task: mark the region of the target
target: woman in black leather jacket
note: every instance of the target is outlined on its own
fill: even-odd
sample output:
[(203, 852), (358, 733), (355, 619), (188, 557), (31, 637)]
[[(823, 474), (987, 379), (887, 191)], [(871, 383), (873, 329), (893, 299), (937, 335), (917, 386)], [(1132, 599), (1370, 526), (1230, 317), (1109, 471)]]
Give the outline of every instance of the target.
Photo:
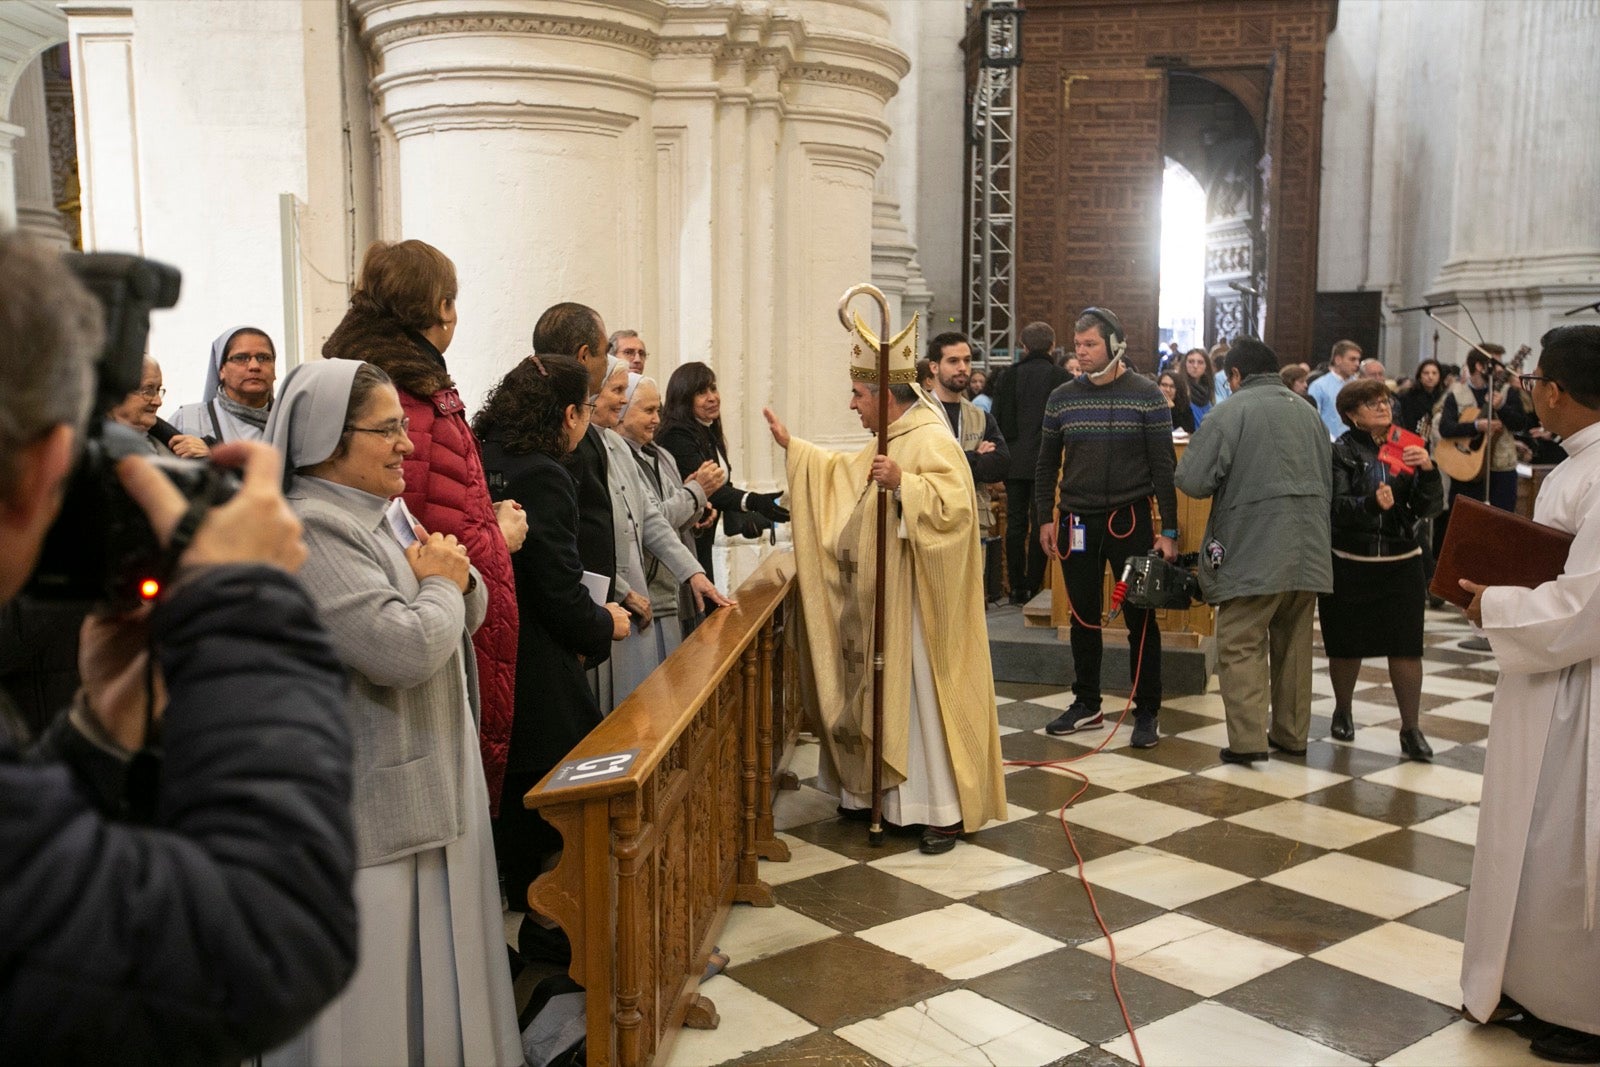
[(1406, 758), (1428, 761), (1433, 754), (1419, 727), (1425, 586), (1422, 553), (1415, 534), (1418, 523), (1439, 513), (1443, 503), (1442, 481), (1422, 440), (1393, 426), (1388, 389), (1381, 380), (1357, 379), (1341, 387), (1335, 407), (1350, 429), (1333, 445), (1333, 494), (1331, 507), (1334, 592), (1319, 597), (1319, 613), (1335, 698), (1331, 734), (1337, 740), (1354, 740), (1351, 698), (1363, 657), (1385, 656), (1401, 719), (1400, 744)]
[[(672, 454), (684, 479), (690, 477), (707, 461), (717, 463), (727, 474), (727, 482), (709, 497), (709, 508), (721, 513), (726, 533), (758, 537), (775, 523), (788, 521), (790, 513), (777, 502), (782, 492), (756, 493), (735, 486), (720, 417), (720, 399), (713, 370), (704, 363), (691, 362), (680, 365), (668, 380), (662, 414), (662, 423), (656, 442)], [(712, 557), (716, 523), (708, 521), (695, 527), (696, 554), (707, 575), (715, 578)]]

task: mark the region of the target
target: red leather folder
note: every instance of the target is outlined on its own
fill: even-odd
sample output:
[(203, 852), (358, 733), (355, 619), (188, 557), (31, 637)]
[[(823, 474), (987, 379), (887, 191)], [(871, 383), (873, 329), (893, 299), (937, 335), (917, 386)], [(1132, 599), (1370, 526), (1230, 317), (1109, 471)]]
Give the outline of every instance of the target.
[(1465, 496), (1458, 496), (1453, 504), (1447, 530), (1430, 587), (1431, 593), (1464, 608), (1472, 597), (1457, 584), (1461, 577), (1482, 585), (1511, 585), (1532, 588), (1556, 578), (1563, 571), (1573, 536)]

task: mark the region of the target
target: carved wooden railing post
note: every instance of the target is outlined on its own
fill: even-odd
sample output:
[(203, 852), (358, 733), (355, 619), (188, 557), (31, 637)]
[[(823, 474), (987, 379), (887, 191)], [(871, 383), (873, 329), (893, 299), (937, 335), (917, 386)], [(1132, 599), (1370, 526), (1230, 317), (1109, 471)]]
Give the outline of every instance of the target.
[(757, 802), (760, 718), (757, 680), (759, 675), (757, 648), (753, 642), (741, 655), (742, 693), (742, 782), (743, 818), (735, 900), (764, 907), (775, 906), (776, 902), (771, 887), (760, 881), (757, 848)]
[(625, 1067), (637, 1067), (645, 1062), (641, 1032), (641, 954), (649, 949), (640, 943), (640, 928), (648, 929), (646, 902), (642, 901), (638, 883), (642, 861), (640, 804), (641, 794), (637, 791), (613, 798), (611, 804), (612, 855), (616, 861), (617, 895), (616, 952), (615, 956), (616, 988), (615, 1020), (618, 1062)]
[(790, 860), (789, 846), (776, 838), (773, 811), (774, 728), (773, 673), (775, 614), (762, 628), (758, 639), (757, 724), (758, 757), (756, 810), (755, 815), (756, 853), (763, 859), (781, 861)]

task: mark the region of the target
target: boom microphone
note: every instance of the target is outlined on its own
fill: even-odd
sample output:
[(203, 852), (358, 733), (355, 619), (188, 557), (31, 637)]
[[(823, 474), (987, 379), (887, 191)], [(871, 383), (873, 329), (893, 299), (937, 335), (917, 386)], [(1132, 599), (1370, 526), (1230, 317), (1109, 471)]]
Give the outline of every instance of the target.
[(1253, 297), (1259, 298), (1261, 294), (1258, 290), (1248, 284), (1237, 282), (1228, 282), (1228, 287), (1239, 293)]
[(1404, 313), (1416, 311), (1429, 312), (1435, 309), (1455, 306), (1459, 306), (1459, 301), (1451, 300), (1452, 301), (1435, 302), (1391, 309), (1392, 313)]

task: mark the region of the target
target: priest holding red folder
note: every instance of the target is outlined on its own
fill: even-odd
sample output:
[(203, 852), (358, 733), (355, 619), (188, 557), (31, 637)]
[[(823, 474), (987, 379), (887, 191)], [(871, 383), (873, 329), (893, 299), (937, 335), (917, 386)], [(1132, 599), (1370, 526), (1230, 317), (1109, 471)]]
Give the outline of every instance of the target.
[(1466, 613), (1487, 635), (1501, 672), (1494, 699), (1466, 924), (1462, 979), (1465, 1013), (1485, 1024), (1523, 1015), (1534, 1020), (1532, 1050), (1543, 1058), (1570, 1063), (1600, 1063), (1600, 925), (1597, 921), (1597, 884), (1600, 880), (1600, 723), (1595, 720), (1595, 700), (1600, 691), (1600, 325), (1558, 327), (1544, 335), (1537, 372), (1521, 376), (1543, 425), (1560, 437), (1569, 457), (1544, 480), (1535, 505), (1535, 521), (1574, 535), (1562, 573), (1534, 588), (1460, 581), (1472, 598)]

